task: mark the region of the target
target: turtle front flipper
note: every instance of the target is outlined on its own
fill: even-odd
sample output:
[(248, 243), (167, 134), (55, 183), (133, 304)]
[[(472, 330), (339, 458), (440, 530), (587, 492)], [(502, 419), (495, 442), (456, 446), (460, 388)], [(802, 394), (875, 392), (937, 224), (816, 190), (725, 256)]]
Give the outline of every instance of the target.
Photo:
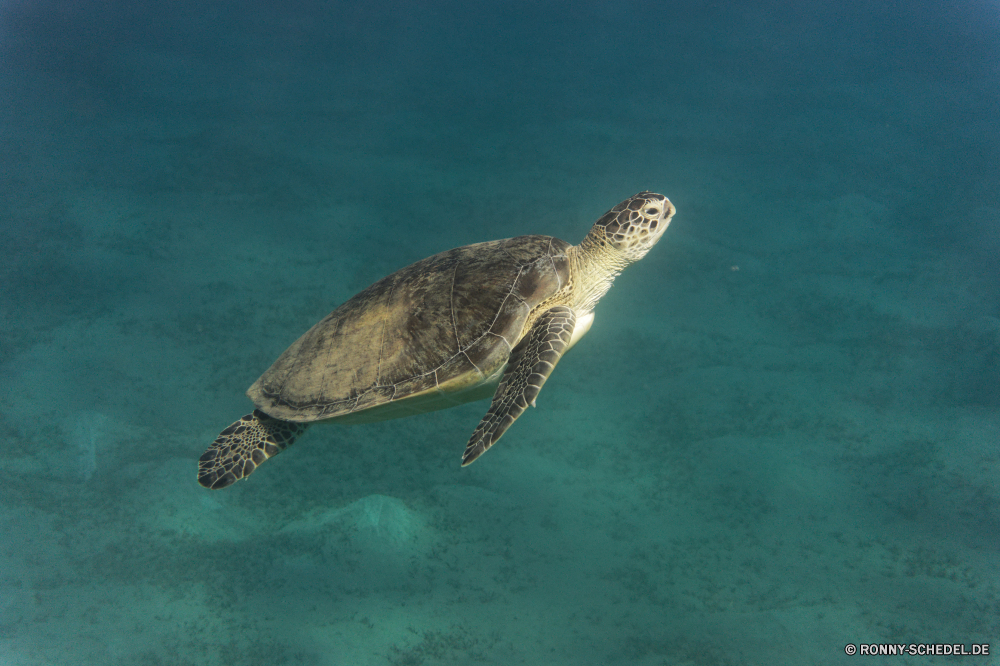
[(286, 449), (307, 428), (307, 424), (291, 422), (273, 418), (258, 410), (253, 411), (225, 429), (200, 458), (198, 480), (202, 486), (212, 489), (220, 489), (248, 476), (264, 461)]
[(534, 406), (536, 397), (562, 355), (570, 347), (576, 320), (575, 312), (567, 306), (556, 306), (543, 313), (512, 351), (506, 369), (494, 395), (491, 406), (471, 437), (463, 456), (462, 466), (470, 464), (494, 444), (529, 405)]

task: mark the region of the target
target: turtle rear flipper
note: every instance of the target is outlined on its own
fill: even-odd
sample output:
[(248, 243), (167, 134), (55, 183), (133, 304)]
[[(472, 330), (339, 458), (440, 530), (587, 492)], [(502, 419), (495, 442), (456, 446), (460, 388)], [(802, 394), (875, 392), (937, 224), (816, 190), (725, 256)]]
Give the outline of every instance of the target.
[(462, 466), (470, 464), (494, 444), (529, 405), (534, 406), (536, 397), (562, 355), (571, 345), (576, 316), (572, 308), (565, 306), (556, 306), (542, 314), (517, 346), (512, 350), (507, 367), (497, 389), (490, 408), (472, 435), (463, 456)]
[(254, 410), (221, 432), (219, 436), (199, 459), (198, 481), (202, 486), (212, 489), (220, 489), (248, 476), (264, 461), (286, 449), (306, 429), (308, 425), (273, 418), (258, 410)]

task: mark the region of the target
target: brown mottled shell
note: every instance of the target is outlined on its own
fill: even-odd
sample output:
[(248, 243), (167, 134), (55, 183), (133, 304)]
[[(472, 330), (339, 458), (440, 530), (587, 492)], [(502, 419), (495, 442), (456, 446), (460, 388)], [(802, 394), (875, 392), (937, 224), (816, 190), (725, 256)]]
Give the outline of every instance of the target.
[(548, 236), (524, 236), (516, 238), (475, 244), (446, 251), (413, 264), (373, 284), (337, 308), (292, 344), (246, 392), (258, 408), (271, 416), (288, 421), (307, 422), (333, 418), (353, 422), (374, 421), (442, 408), (490, 395), (509, 354), (520, 339), (530, 312), (540, 303), (564, 291), (568, 284), (568, 243)]

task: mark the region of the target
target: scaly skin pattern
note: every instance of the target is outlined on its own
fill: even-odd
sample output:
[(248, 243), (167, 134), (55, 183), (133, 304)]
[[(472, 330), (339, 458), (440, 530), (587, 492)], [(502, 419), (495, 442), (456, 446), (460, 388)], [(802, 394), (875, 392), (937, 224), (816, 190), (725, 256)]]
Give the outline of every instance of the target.
[(565, 350), (569, 347), (576, 319), (573, 309), (566, 306), (556, 306), (546, 311), (512, 352), (505, 372), (499, 384), (490, 408), (468, 442), (462, 461), (463, 466), (470, 464), (493, 445), (527, 408), (534, 405), (535, 399)]
[(307, 428), (306, 424), (293, 423), (272, 418), (262, 412), (256, 410), (227, 427), (200, 458), (198, 480), (202, 486), (213, 489), (220, 489), (248, 476), (264, 461), (276, 455), (292, 444)]

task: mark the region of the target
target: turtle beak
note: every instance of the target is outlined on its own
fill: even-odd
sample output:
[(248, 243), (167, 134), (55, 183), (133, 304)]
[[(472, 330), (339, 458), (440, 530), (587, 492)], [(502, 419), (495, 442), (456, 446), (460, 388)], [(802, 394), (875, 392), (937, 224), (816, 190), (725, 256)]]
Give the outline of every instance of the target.
[(663, 221), (665, 226), (669, 225), (672, 218), (676, 211), (675, 207), (670, 200), (665, 198), (664, 202)]

